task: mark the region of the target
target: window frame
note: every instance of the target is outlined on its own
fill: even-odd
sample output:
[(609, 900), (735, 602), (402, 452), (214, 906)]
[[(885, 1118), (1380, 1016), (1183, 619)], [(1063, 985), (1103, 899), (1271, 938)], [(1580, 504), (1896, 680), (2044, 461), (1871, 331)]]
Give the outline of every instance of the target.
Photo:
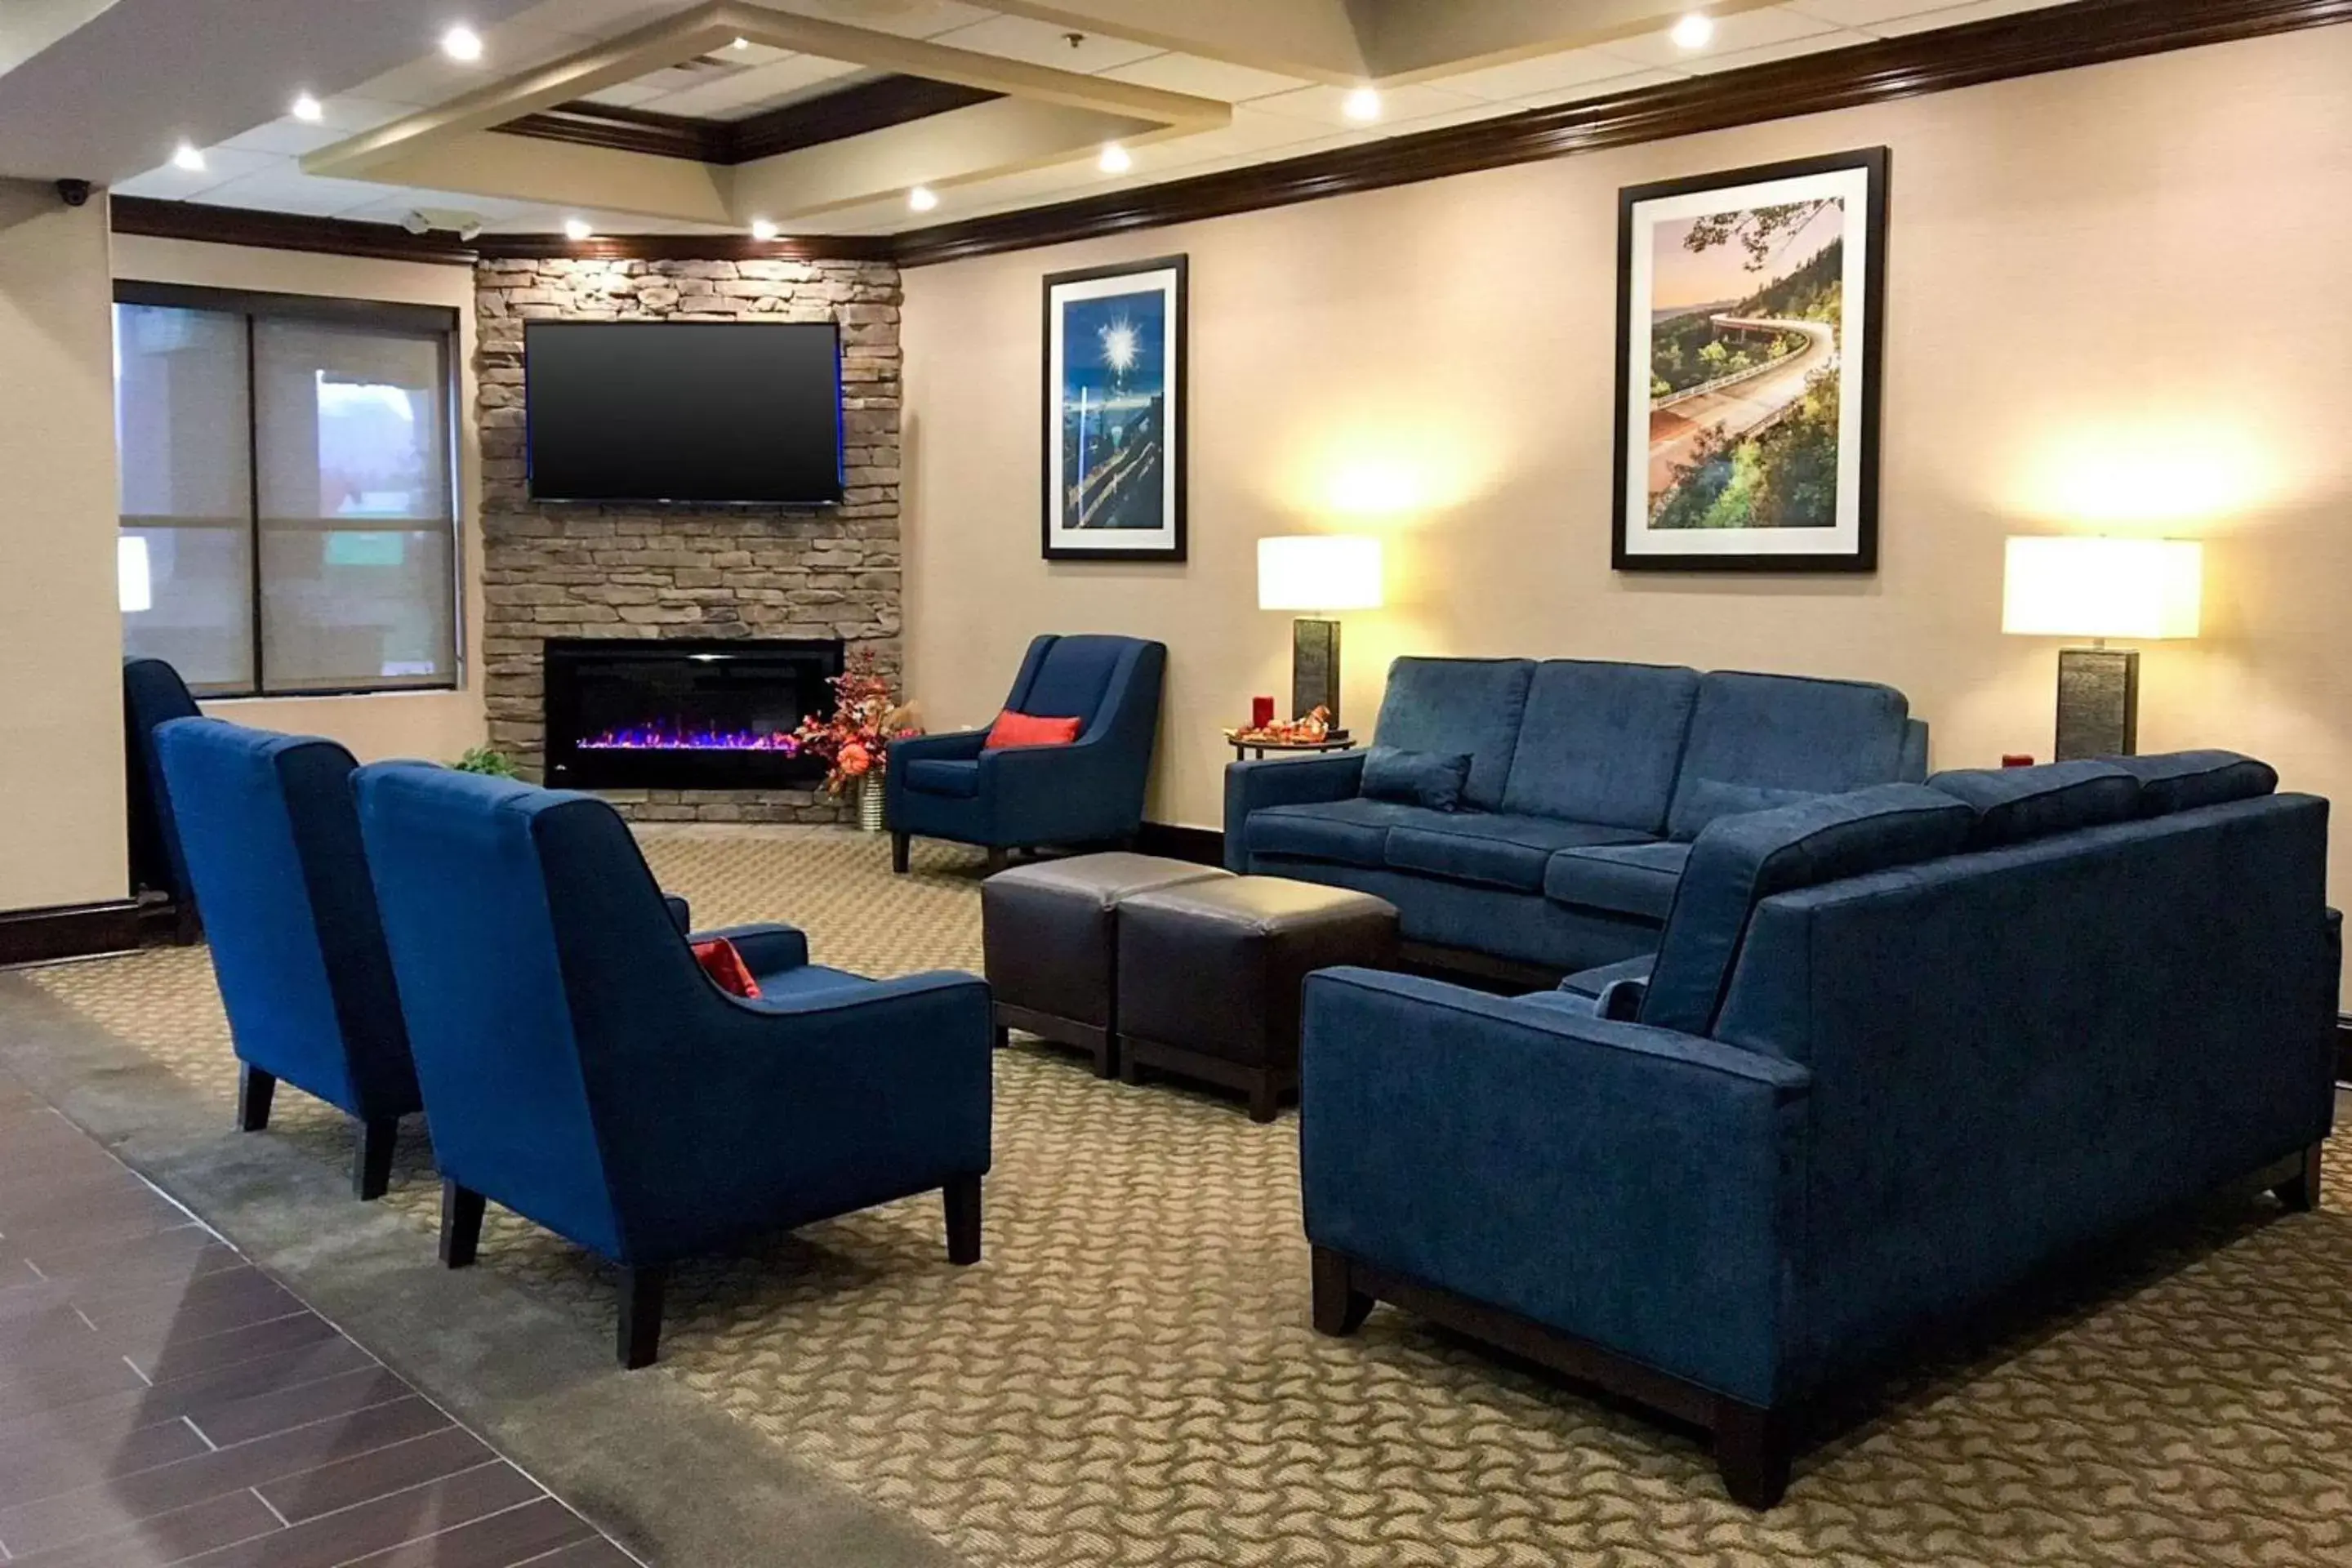
[[(239, 688), (203, 689), (196, 694), (205, 701), (235, 701), (457, 691), (465, 687), (467, 659), (466, 552), (462, 447), (462, 384), (458, 374), (460, 312), (450, 307), (123, 279), (113, 283), (112, 304), (205, 311), (239, 317), (243, 330), (247, 438), (247, 539), (250, 679)], [(272, 688), (267, 680), (260, 427), (257, 353), (257, 324), (264, 320), (310, 321), (433, 338), (444, 405), (450, 553), (449, 594), (451, 668), (446, 679), (424, 681), (404, 679), (328, 687)], [(118, 532), (133, 523), (118, 511)]]

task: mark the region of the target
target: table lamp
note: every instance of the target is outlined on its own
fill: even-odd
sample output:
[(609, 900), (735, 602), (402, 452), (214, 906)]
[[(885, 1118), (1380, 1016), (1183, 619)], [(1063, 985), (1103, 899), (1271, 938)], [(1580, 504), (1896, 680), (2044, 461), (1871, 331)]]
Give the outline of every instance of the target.
[(2006, 544), (2003, 631), (2011, 635), (2090, 637), (2093, 647), (2062, 648), (2059, 652), (2055, 755), (2058, 760), (2131, 754), (2136, 751), (2139, 656), (2137, 650), (2106, 648), (2107, 637), (2140, 640), (2193, 637), (2199, 634), (2201, 589), (2201, 544), (2174, 540), (2076, 536), (2010, 538)]
[[(1258, 544), (1258, 600), (1261, 609), (1331, 612), (1378, 607), (1382, 602), (1381, 547), (1379, 539), (1360, 536), (1318, 535), (1263, 538)], [(1319, 706), (1328, 709), (1332, 731), (1342, 729), (1340, 700), (1340, 626), (1335, 618), (1297, 618), (1294, 623), (1292, 718), (1302, 716)]]

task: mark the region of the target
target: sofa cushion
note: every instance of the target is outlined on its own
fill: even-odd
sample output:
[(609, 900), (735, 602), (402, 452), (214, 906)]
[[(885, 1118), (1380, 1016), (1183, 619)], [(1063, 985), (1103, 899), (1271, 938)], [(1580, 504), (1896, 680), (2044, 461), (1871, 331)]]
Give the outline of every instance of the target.
[(1639, 1021), (1701, 1036), (1711, 1030), (1754, 908), (1771, 895), (1948, 855), (1963, 848), (1976, 818), (1970, 807), (1945, 794), (1918, 784), (1896, 784), (1830, 795), (1771, 810), (1718, 818), (1696, 838), (1669, 917)]
[(1440, 816), (1435, 822), (1395, 824), (1388, 835), (1385, 862), (1392, 868), (1532, 892), (1542, 890), (1548, 863), (1559, 850), (1582, 846), (1636, 842), (1642, 836), (1633, 829), (1516, 815), (1470, 812)]
[(1932, 777), (1927, 785), (1968, 804), (1977, 815), (1969, 847), (1986, 849), (2076, 829), (2131, 819), (2137, 812), (2141, 787), (2137, 778), (2120, 767), (2100, 761), (2078, 760), (2022, 768), (1946, 771)]
[(1536, 666), (1501, 806), (1505, 811), (1634, 828), (1654, 836), (1663, 831), (1698, 684), (1698, 673), (1686, 668), (1554, 659)]
[(1547, 866), (1541, 888), (1555, 901), (1642, 917), (1661, 924), (1665, 921), (1690, 852), (1690, 845), (1671, 841), (1569, 849), (1554, 856)]
[(1716, 816), (1757, 808), (1752, 798), (1706, 789), (1709, 783), (1769, 790), (1842, 792), (1895, 781), (1904, 767), (1908, 700), (1898, 690), (1873, 683), (1720, 671), (1701, 676), (1668, 823), (1668, 837), (1691, 840)]
[(1471, 765), (1471, 757), (1461, 753), (1442, 754), (1408, 751), (1378, 743), (1368, 750), (1360, 781), (1360, 792), (1367, 797), (1409, 804), (1450, 813), (1459, 806)]
[(2268, 764), (2227, 750), (2200, 750), (2152, 755), (2105, 759), (2140, 780), (2139, 815), (2153, 817), (2191, 808), (2270, 795), (2275, 791), (2278, 780), (2275, 771)]
[(1244, 845), (1253, 855), (1278, 855), (1329, 861), (1377, 869), (1385, 868), (1385, 849), (1391, 827), (1398, 824), (1444, 820), (1444, 815), (1409, 805), (1358, 797), (1343, 801), (1266, 807), (1250, 814), (1244, 831)]
[(1408, 658), (1392, 662), (1376, 728), (1380, 743), (1404, 750), (1468, 756), (1472, 759), (1463, 802), (1477, 809), (1493, 810), (1500, 805), (1519, 732), (1533, 665), (1528, 660)]
[(922, 759), (904, 763), (904, 783), (908, 789), (936, 795), (967, 798), (976, 797), (979, 792), (979, 763), (972, 760)]

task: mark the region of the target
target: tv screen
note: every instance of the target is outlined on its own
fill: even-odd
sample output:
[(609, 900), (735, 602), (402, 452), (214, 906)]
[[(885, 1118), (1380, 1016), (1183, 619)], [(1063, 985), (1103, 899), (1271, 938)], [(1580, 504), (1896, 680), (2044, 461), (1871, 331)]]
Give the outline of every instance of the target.
[(534, 500), (577, 501), (807, 504), (838, 502), (843, 489), (838, 332), (833, 323), (531, 321), (525, 328), (525, 390), (529, 486)]

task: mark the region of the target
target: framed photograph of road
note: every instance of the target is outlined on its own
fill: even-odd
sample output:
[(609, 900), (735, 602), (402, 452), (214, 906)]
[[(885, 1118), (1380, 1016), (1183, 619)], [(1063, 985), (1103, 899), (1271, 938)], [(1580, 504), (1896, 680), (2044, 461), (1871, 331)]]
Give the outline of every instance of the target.
[(1877, 565), (1878, 416), (1888, 150), (1875, 148), (1622, 190), (1620, 216), (1615, 529), (1612, 562), (1618, 570), (1872, 572)]
[(1173, 256), (1115, 267), (1051, 274), (1045, 279), (1045, 401), (1043, 555), (1047, 560), (1183, 561), (1186, 553), (1186, 257)]

